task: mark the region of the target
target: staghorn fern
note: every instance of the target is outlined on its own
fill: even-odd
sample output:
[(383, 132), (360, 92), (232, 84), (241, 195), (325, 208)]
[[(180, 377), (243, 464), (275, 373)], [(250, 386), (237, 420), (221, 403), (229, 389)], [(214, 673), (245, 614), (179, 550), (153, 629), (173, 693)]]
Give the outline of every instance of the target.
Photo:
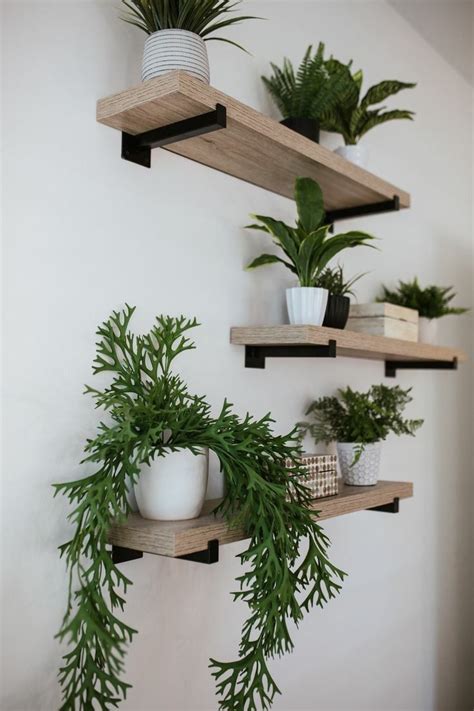
[(321, 42), (314, 56), (312, 55), (313, 47), (309, 46), (299, 67), (296, 72), (289, 58), (284, 58), (282, 68), (272, 63), (273, 76), (269, 77), (262, 76), (262, 80), (284, 118), (311, 118), (319, 120), (331, 111), (337, 102), (343, 101), (351, 86), (351, 77), (349, 68), (341, 64), (336, 67), (328, 67), (328, 62), (324, 58), (325, 45)]
[[(59, 548), (69, 570), (69, 596), (59, 639), (69, 644), (60, 672), (63, 695), (61, 711), (108, 711), (118, 707), (130, 686), (123, 678), (127, 648), (137, 632), (122, 620), (127, 589), (132, 583), (113, 562), (107, 547), (107, 532), (113, 520), (123, 522), (130, 509), (127, 499), (128, 484), (139, 479), (141, 466), (171, 450), (210, 448), (216, 455), (227, 483), (227, 493), (217, 510), (231, 526), (241, 524), (248, 535), (247, 549), (238, 555), (242, 568), (233, 597), (248, 604), (248, 613), (235, 661), (210, 661), (222, 711), (267, 711), (279, 690), (267, 666), (268, 660), (292, 650), (291, 623), (298, 624), (314, 605), (322, 607), (339, 592), (345, 574), (333, 565), (326, 556), (329, 542), (312, 509), (309, 491), (298, 478), (306, 473), (297, 462), (301, 452), (295, 430), (283, 436), (273, 434), (270, 414), (258, 420), (248, 414), (240, 418), (225, 400), (215, 418), (204, 398), (190, 393), (184, 381), (171, 370), (178, 355), (195, 348), (187, 333), (198, 325), (194, 318), (158, 316), (149, 333), (135, 335), (129, 326), (135, 309), (127, 306), (122, 312), (116, 312), (99, 327), (94, 373), (109, 376), (102, 389), (87, 388), (97, 407), (107, 414), (108, 424), (99, 424), (96, 436), (85, 444), (85, 461), (96, 468), (91, 476), (55, 485), (56, 492), (65, 495), (73, 508), (68, 518), (74, 527), (69, 540)], [(296, 465), (286, 468), (284, 460), (289, 459)]]

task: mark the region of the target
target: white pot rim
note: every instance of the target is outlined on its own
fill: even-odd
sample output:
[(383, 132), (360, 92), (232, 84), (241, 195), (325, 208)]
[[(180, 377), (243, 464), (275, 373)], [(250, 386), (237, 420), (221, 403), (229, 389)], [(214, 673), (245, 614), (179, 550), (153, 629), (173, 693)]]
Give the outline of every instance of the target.
[(179, 28), (169, 28), (167, 29), (158, 30), (148, 35), (147, 39), (156, 35), (166, 33), (173, 33), (186, 34), (193, 37), (198, 37), (201, 41), (205, 41), (199, 34), (191, 31)]
[(310, 287), (295, 286), (291, 287), (287, 287), (286, 291), (299, 290), (312, 290), (323, 291), (327, 292), (328, 290), (322, 287)]

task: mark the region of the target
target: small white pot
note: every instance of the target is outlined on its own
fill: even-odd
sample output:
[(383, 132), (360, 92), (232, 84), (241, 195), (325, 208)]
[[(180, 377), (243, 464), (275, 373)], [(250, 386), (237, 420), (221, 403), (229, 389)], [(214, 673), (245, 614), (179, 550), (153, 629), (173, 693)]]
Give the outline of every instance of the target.
[(287, 306), (290, 324), (295, 325), (312, 325), (321, 326), (324, 319), (328, 297), (328, 290), (317, 287), (294, 287), (286, 290), (286, 296)]
[(130, 478), (128, 478), (127, 483), (127, 501), (131, 511), (135, 513), (138, 512), (138, 505), (136, 499), (134, 487), (132, 483)]
[(196, 455), (189, 450), (179, 450), (156, 458), (150, 466), (144, 466), (138, 482), (135, 486), (135, 492), (139, 511), (143, 518), (158, 520), (185, 520), (198, 517), (202, 509), (206, 493), (208, 474), (208, 452)]
[(345, 484), (357, 486), (367, 486), (376, 484), (379, 477), (381, 446), (381, 442), (366, 445), (358, 461), (353, 464), (356, 453), (357, 444), (353, 443), (337, 443), (337, 452), (342, 476)]
[(142, 69), (142, 80), (146, 81), (154, 77), (160, 76), (174, 70), (182, 70), (209, 84), (210, 80), (209, 64), (207, 50), (204, 40), (195, 33), (179, 29), (170, 29), (158, 31), (150, 35), (145, 42)]
[(437, 342), (438, 326), (438, 319), (429, 319), (425, 317), (419, 317), (419, 334), (418, 339), (420, 343), (434, 344)]
[(359, 167), (366, 168), (368, 164), (369, 156), (367, 148), (362, 145), (359, 144), (355, 145), (346, 145), (338, 147), (335, 152), (347, 160), (359, 166)]

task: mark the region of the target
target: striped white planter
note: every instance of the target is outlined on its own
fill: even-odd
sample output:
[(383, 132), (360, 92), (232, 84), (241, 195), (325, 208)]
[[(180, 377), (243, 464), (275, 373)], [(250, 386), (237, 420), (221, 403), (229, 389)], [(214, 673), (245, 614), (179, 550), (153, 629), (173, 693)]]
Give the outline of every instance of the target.
[(174, 70), (182, 70), (209, 84), (210, 78), (208, 55), (204, 40), (197, 34), (182, 29), (171, 29), (158, 31), (150, 35), (145, 42), (142, 70), (142, 80), (145, 81), (154, 77), (160, 76)]

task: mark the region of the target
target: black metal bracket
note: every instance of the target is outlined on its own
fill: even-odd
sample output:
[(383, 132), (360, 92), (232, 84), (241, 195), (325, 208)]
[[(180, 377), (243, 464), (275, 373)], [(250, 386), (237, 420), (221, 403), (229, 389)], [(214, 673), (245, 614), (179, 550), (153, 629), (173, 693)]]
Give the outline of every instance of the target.
[(366, 509), (370, 511), (375, 511), (389, 513), (399, 513), (399, 505), (400, 501), (399, 497), (395, 497), (392, 502), (378, 506)]
[(335, 358), (337, 354), (337, 344), (335, 340), (329, 340), (328, 345), (287, 345), (283, 346), (271, 345), (261, 345), (253, 346), (247, 345), (245, 348), (245, 367), (264, 369), (267, 357), (281, 357), (286, 358), (293, 357), (298, 358), (305, 357), (328, 358)]
[(385, 377), (396, 377), (397, 370), (407, 369), (450, 370), (457, 370), (458, 364), (458, 359), (454, 357), (453, 361), (444, 361), (430, 360), (424, 361), (420, 360), (410, 361), (407, 360), (403, 361), (385, 361)]
[(151, 167), (151, 149), (202, 135), (225, 128), (227, 124), (227, 114), (225, 105), (217, 104), (215, 110), (186, 119), (170, 124), (136, 135), (122, 132), (122, 146), (121, 157), (144, 167)]
[(133, 560), (143, 558), (143, 552), (115, 545), (112, 545), (112, 560), (114, 564), (119, 564)]
[[(181, 556), (177, 556), (178, 559), (186, 560), (206, 564), (210, 564), (217, 563), (219, 559), (219, 542), (216, 538), (208, 542), (207, 549), (193, 553)], [(120, 546), (112, 545), (112, 559), (115, 565), (138, 559), (143, 557), (143, 552)]]
[(213, 564), (219, 562), (219, 542), (216, 538), (212, 540), (208, 541), (207, 549), (178, 557), (179, 559), (196, 562), (204, 564)]
[(326, 224), (332, 224), (336, 221), (346, 219), (395, 211), (400, 211), (400, 201), (399, 196), (395, 195), (393, 199), (376, 203), (334, 210), (326, 212)]

